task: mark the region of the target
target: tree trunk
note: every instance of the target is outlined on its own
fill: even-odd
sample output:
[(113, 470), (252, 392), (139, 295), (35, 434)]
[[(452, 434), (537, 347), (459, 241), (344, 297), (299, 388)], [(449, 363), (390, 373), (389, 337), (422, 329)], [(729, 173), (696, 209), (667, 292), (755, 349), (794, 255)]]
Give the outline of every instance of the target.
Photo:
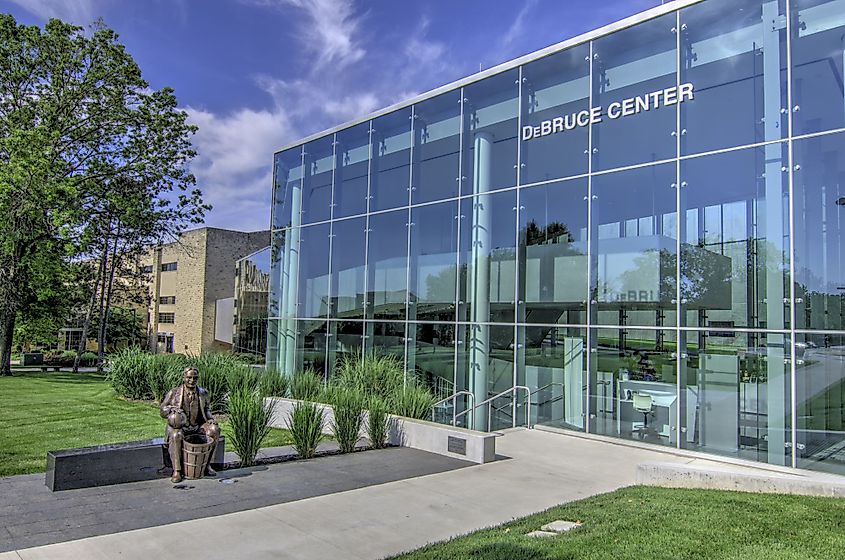
[(110, 263), (108, 281), (108, 285), (105, 284), (105, 277), (103, 283), (106, 293), (104, 315), (104, 320), (101, 325), (101, 334), (98, 346), (98, 371), (102, 368), (102, 364), (105, 348), (107, 341), (107, 327), (109, 319), (114, 277), (119, 263), (117, 256), (117, 252), (120, 236), (120, 226), (118, 222), (118, 227), (114, 242)]
[(77, 354), (74, 359), (73, 373), (78, 373), (81, 354), (84, 353), (87, 343), (87, 335), (96, 302), (96, 298), (101, 280), (104, 276), (104, 263), (102, 259), (98, 267), (98, 272), (95, 277), (88, 308), (86, 312), (79, 344), (77, 350)]
[(16, 317), (16, 310), (14, 306), (6, 305), (0, 312), (0, 376), (11, 375), (11, 356), (13, 340), (13, 335)]
[[(100, 343), (101, 339), (101, 334), (105, 317), (104, 316), (105, 298), (106, 292), (105, 288), (100, 290), (98, 317), (98, 326), (97, 341), (98, 345), (97, 368), (98, 373), (102, 371), (103, 354), (102, 347)], [(107, 270), (107, 263), (109, 252), (109, 240), (107, 235), (104, 239), (101, 260), (104, 272)]]

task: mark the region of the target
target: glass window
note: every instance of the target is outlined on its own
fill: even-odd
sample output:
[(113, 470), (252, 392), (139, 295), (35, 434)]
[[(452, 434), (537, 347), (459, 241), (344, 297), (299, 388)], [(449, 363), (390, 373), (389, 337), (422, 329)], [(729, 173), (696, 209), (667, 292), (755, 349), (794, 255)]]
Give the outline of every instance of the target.
[(597, 39), (594, 43), (593, 90), (593, 106), (601, 113), (593, 118), (593, 170), (603, 170), (635, 164), (667, 159), (676, 156), (676, 107), (683, 94), (677, 87), (676, 80), (677, 57), (675, 28), (677, 16), (671, 13)]
[(594, 433), (670, 446), (677, 445), (677, 386), (676, 331), (643, 329), (595, 329), (593, 337), (594, 350), (593, 369), (589, 388), (591, 416), (590, 431)]
[(518, 127), (518, 85), (519, 73), (517, 68), (464, 87), (464, 138), (461, 186), (461, 194), (476, 194), (516, 185), (516, 178)]
[(357, 318), (362, 319), (364, 315), (364, 307), (366, 239), (366, 218), (362, 217), (332, 222), (331, 286), (332, 306), (329, 316), (337, 318)]
[[(408, 371), (413, 372), (416, 378), (431, 388), (438, 400), (449, 397), (456, 392), (454, 380), (455, 348), (455, 323), (409, 323)], [(449, 401), (435, 408), (435, 421), (451, 423), (453, 415), (467, 409), (467, 397), (459, 397), (456, 402)]]
[[(476, 404), (513, 387), (515, 383), (514, 368), (515, 329), (513, 325), (495, 325), (473, 324), (471, 325), (459, 325), (457, 379), (456, 391), (469, 390), (476, 396)], [(512, 392), (491, 402), (489, 407), (480, 407), (461, 416), (463, 423), (467, 426), (484, 431), (489, 429), (496, 430), (525, 424), (525, 408), (526, 396), (522, 391), (517, 398), (517, 415), (514, 421)]]
[[(333, 141), (334, 137), (330, 135), (306, 144), (304, 148), (305, 172), (301, 197), (301, 207), (302, 223), (305, 224), (328, 220), (330, 217), (333, 174), (335, 161)], [(296, 198), (292, 197), (292, 206), (297, 204)], [(291, 210), (295, 212), (295, 207)]]
[(352, 359), (361, 357), (363, 352), (364, 340), (364, 323), (356, 321), (331, 321), (329, 325), (329, 337), (331, 341), (328, 346), (328, 354), (327, 363), (329, 367), (329, 377), (340, 362), (344, 359)]
[(458, 209), (458, 202), (445, 203), (414, 207), (411, 212), (410, 277), (409, 320), (445, 321), (455, 321), (457, 277)]
[(303, 173), (302, 152), (302, 145), (274, 155), (274, 175), (272, 219), (273, 229), (291, 226), (292, 222), (293, 211), (292, 206), (294, 189), (301, 189)]
[(409, 205), (411, 142), (411, 108), (398, 110), (373, 120), (372, 141), (372, 162), (369, 211), (377, 211)]
[(288, 353), (293, 352), (293, 370), (287, 373), (291, 376), (294, 372), (309, 368), (325, 376), (326, 368), (327, 322), (323, 320), (300, 320), (290, 322), (295, 330), (295, 346), (287, 348)]
[(306, 227), (299, 228), (300, 243), (299, 251), (291, 253), (291, 259), (298, 259), (298, 268), (299, 272), (298, 283), (297, 317), (308, 318), (328, 317), (329, 289), (329, 253), (330, 227), (327, 223)]
[(681, 295), (687, 326), (726, 328), (738, 327), (783, 329), (789, 316), (789, 307), (782, 302), (789, 297), (789, 248), (787, 148), (785, 144), (772, 144), (762, 147), (685, 160), (681, 163), (682, 191), (682, 215), (686, 217), (682, 234)]
[(845, 98), (843, 94), (843, 60), (845, 56), (845, 44), (842, 39), (845, 32), (845, 0), (792, 0), (791, 6), (793, 21), (792, 32), (793, 96), (793, 133), (797, 135), (845, 127)]
[(694, 86), (694, 99), (681, 103), (682, 131), (682, 153), (693, 153), (780, 139), (787, 135), (788, 106), (786, 80), (786, 30), (784, 0), (709, 0), (682, 10), (682, 58), (681, 81)]
[(520, 342), (517, 348), (517, 370), (519, 383), (529, 388), (531, 392), (531, 425), (543, 424), (570, 429), (585, 430), (587, 381), (586, 372), (586, 329), (545, 326), (519, 326), (516, 331)]
[(789, 337), (783, 334), (759, 332), (727, 331), (686, 332), (686, 357), (682, 362), (682, 380), (684, 406), (681, 416), (684, 436), (681, 441), (684, 448), (782, 465), (791, 465), (790, 436), (790, 384)]
[(270, 282), (269, 311), (269, 317), (279, 317), (286, 315), (288, 276), (289, 247), (286, 247), (285, 239), (288, 234), (288, 230), (280, 230), (271, 232), (270, 271), (271, 269)]
[(168, 263), (163, 263), (160, 268), (162, 272), (165, 272), (176, 271), (178, 267), (178, 263), (176, 262), (170, 262)]
[(484, 194), (461, 201), (460, 228), (460, 298), (458, 312), (460, 321), (477, 322), (514, 322), (516, 255), (516, 194), (514, 189), (491, 194)]
[(452, 198), (458, 195), (461, 118), (461, 91), (457, 90), (422, 102), (414, 106), (414, 176), (412, 186), (412, 204)]
[(335, 179), (333, 206), (334, 210), (333, 218), (345, 217), (365, 213), (367, 209), (368, 179), (370, 160), (370, 123), (366, 122), (344, 130), (337, 133), (337, 169)]
[(520, 232), (519, 263), (520, 277), (519, 322), (553, 324), (557, 323), (578, 324), (586, 321), (587, 281), (588, 262), (587, 253), (587, 179), (576, 179), (520, 189)]
[(845, 346), (845, 335), (798, 333), (796, 346), (797, 436), (798, 467), (845, 475), (845, 390), (845, 357), (842, 351)]
[(794, 156), (797, 170), (793, 173), (794, 187), (796, 327), (804, 329), (820, 329), (839, 330), (845, 327), (843, 300), (845, 296), (845, 134), (831, 135), (800, 140), (794, 143)]
[(408, 246), (408, 210), (371, 215), (369, 219), (367, 247), (368, 291), (368, 319), (402, 319), (406, 318)]
[(590, 92), (589, 75), (589, 44), (583, 44), (527, 64), (523, 68), (523, 115), (521, 137), (521, 168), (520, 183), (525, 184), (587, 173), (588, 166), (589, 128), (577, 124), (578, 113), (589, 112), (589, 96)]
[[(676, 164), (663, 164), (631, 170), (600, 175), (593, 178), (592, 225), (595, 229), (592, 238), (593, 247), (594, 290), (598, 314), (598, 324), (609, 325), (670, 326), (675, 324), (676, 236), (674, 221), (676, 205), (676, 191), (672, 188), (676, 181)], [(664, 229), (668, 223), (672, 229)]]

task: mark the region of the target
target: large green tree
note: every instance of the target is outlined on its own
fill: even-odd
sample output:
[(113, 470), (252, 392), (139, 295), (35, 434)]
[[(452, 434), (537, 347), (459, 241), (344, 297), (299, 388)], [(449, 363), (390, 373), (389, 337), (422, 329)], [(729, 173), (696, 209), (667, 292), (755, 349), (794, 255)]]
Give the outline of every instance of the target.
[[(151, 91), (140, 70), (112, 30), (97, 22), (87, 34), (82, 28), (51, 19), (43, 28), (20, 25), (9, 15), (0, 15), (0, 374), (9, 374), (9, 360), (16, 317), (27, 312), (28, 302), (49, 300), (60, 289), (55, 280), (64, 264), (103, 251), (117, 259), (115, 246), (119, 224), (149, 217), (139, 217), (146, 209), (163, 218), (156, 229), (156, 235), (176, 235), (191, 223), (201, 222), (206, 209), (187, 166), (195, 154), (189, 141), (196, 128), (188, 123), (186, 113), (179, 110), (172, 89)], [(114, 201), (124, 195), (141, 205), (127, 210)], [(108, 262), (98, 281), (102, 293), (110, 269)]]

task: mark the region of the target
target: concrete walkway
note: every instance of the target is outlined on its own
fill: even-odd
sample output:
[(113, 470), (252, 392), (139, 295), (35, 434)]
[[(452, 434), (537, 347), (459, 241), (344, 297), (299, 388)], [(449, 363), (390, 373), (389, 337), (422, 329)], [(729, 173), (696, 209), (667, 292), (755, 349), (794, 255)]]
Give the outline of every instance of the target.
[[(209, 538), (192, 557), (214, 559), (250, 558), (345, 559), (381, 558), (520, 517), (563, 503), (636, 483), (638, 464), (651, 461), (725, 468), (723, 463), (700, 458), (680, 456), (654, 449), (637, 448), (536, 430), (515, 430), (498, 439), (496, 452), (509, 458), (484, 465), (479, 465), (241, 512), (35, 548), (0, 555), (0, 560), (71, 559), (147, 559), (167, 557), (172, 550), (184, 550), (187, 536), (200, 535)], [(760, 472), (751, 466), (732, 466), (739, 471)]]

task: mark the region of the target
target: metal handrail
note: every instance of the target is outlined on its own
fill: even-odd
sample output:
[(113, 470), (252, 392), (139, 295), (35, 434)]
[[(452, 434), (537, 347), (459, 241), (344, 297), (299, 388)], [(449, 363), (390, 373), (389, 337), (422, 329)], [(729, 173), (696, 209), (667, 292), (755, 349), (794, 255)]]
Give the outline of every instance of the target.
[(565, 384), (560, 382), (550, 382), (542, 387), (538, 388), (531, 392), (531, 396), (543, 390), (553, 386), (557, 385), (563, 388), (565, 393)]
[[(462, 395), (467, 396), (468, 401), (474, 404), (475, 400), (475, 396), (472, 392), (465, 390), (461, 390), (449, 396), (434, 403), (431, 408), (432, 410), (432, 422), (435, 418), (435, 408), (440, 405), (453, 400)], [(455, 426), (457, 421), (456, 410), (456, 406), (453, 406), (453, 417), (452, 426)]]
[(513, 404), (513, 427), (516, 427), (516, 410), (517, 406), (516, 392), (520, 390), (525, 390), (527, 397), (526, 416), (526, 427), (530, 428), (530, 415), (531, 391), (527, 386), (515, 385), (514, 386), (502, 392), (476, 404), (471, 408), (466, 409), (460, 413), (455, 415), (455, 421), (460, 417), (465, 415), (484, 405), (488, 406), (487, 423), (488, 421), (487, 431), (491, 431), (491, 421), (490, 406), (492, 402), (510, 393), (514, 393)]

